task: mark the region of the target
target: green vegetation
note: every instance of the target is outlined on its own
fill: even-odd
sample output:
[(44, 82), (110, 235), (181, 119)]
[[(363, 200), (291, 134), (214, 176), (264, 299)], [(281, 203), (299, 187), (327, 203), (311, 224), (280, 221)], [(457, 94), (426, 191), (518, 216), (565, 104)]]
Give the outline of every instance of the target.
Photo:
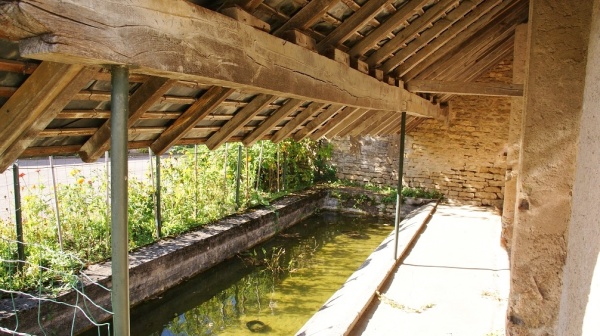
[[(395, 203), (397, 196), (397, 189), (387, 186), (380, 186), (369, 183), (363, 184), (347, 180), (340, 180), (330, 183), (330, 186), (335, 187), (356, 187), (375, 192), (383, 195), (382, 200), (383, 203)], [(420, 188), (403, 187), (401, 194), (403, 198), (403, 200), (410, 197), (414, 198), (433, 199), (443, 199), (444, 195), (440, 192), (436, 190), (427, 190)]]
[[(161, 160), (162, 236), (175, 236), (246, 208), (268, 203), (272, 200), (287, 193), (308, 187), (318, 182), (331, 181), (335, 178), (335, 171), (327, 163), (332, 150), (330, 145), (307, 140), (300, 142), (285, 140), (278, 145), (267, 141), (243, 150), (240, 189), (240, 209), (235, 202), (237, 155), (238, 148), (237, 144), (222, 147), (215, 151), (210, 151), (204, 146), (198, 146), (197, 156), (193, 147), (179, 147), (172, 150), (170, 156)], [(15, 262), (17, 248), (14, 223), (0, 220), (0, 289), (38, 291), (46, 293), (53, 293), (70, 286), (77, 280), (75, 275), (88, 264), (99, 262), (110, 257), (110, 223), (106, 201), (107, 185), (103, 172), (98, 172), (92, 176), (84, 176), (77, 168), (70, 171), (71, 183), (57, 185), (61, 216), (63, 251), (60, 251), (55, 215), (51, 200), (47, 196), (49, 187), (42, 184), (30, 186), (22, 204), (24, 237), (27, 263), (19, 271)], [(148, 170), (147, 179), (129, 178), (129, 248), (135, 249), (158, 240), (154, 219), (154, 199), (155, 189)]]

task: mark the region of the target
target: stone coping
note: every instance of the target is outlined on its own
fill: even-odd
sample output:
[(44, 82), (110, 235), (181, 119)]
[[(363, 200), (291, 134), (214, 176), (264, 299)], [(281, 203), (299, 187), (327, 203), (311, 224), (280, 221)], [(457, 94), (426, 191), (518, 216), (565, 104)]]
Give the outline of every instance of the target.
[(437, 203), (430, 203), (419, 208), (411, 213), (401, 222), (398, 240), (398, 259), (394, 261), (394, 231), (389, 235), (348, 279), (338, 291), (332, 295), (316, 314), (297, 332), (296, 336), (336, 336), (348, 334), (375, 296), (375, 292), (380, 290), (387, 278), (396, 269), (397, 265), (418, 235), (422, 230), (437, 207)]

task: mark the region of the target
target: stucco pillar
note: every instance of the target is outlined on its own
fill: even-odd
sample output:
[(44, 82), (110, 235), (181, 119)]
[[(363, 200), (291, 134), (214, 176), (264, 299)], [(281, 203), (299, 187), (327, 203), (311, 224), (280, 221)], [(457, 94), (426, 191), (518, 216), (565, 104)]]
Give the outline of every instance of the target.
[(600, 198), (600, 0), (595, 0), (588, 52), (584, 94), (575, 182), (573, 189), (573, 203), (568, 235), (567, 258), (563, 278), (563, 290), (560, 308), (558, 335), (600, 335), (600, 206), (598, 202)]
[(558, 314), (562, 288), (563, 269), (567, 254), (567, 238), (573, 204), (572, 191), (575, 175), (586, 68), (586, 60), (592, 14), (592, 1), (572, 1), (530, 0), (529, 26), (530, 46), (528, 53), (528, 65), (525, 89), (525, 108), (523, 117), (519, 173), (517, 181), (517, 209), (515, 215), (511, 256), (511, 287), (507, 320), (507, 335), (555, 335), (557, 331)]
[[(507, 145), (507, 166), (504, 193), (504, 199), (502, 217), (502, 244), (509, 254), (512, 241), (514, 219), (517, 190), (517, 180), (518, 172), (522, 117), (524, 106), (524, 97), (513, 97), (511, 100), (511, 110), (509, 122), (509, 131)], [(522, 24), (516, 28), (515, 33), (513, 59), (513, 84), (524, 84), (526, 71), (527, 47), (527, 24)]]

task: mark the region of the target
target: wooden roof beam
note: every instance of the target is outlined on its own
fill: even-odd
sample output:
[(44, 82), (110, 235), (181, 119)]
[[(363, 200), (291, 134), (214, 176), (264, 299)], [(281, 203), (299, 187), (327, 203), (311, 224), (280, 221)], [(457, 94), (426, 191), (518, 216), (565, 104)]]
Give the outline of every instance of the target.
[(309, 138), (315, 141), (325, 136), (338, 125), (352, 116), (355, 112), (360, 109), (353, 107), (347, 107), (342, 111), (341, 111), (332, 118), (327, 121), (324, 125), (310, 135)]
[[(505, 1), (478, 18), (471, 24), (467, 26), (463, 25), (462, 22), (448, 30), (427, 46), (422, 49), (409, 59), (403, 64), (397, 67), (396, 72), (403, 80), (408, 81), (415, 78), (422, 72), (443, 58), (451, 57), (452, 55), (460, 52), (459, 45), (466, 43), (475, 36), (487, 35), (487, 31), (502, 31), (511, 22), (513, 15), (520, 15), (521, 10), (528, 7), (527, 3), (517, 0)], [(469, 15), (462, 21), (467, 22), (478, 16), (479, 13), (474, 11), (474, 16)], [(507, 14), (512, 18), (507, 21), (502, 13)]]
[(243, 139), (242, 143), (246, 146), (251, 146), (260, 140), (276, 126), (291, 114), (298, 110), (298, 109), (302, 103), (302, 100), (294, 99), (292, 98), (287, 100), (285, 104), (274, 112), (256, 128), (253, 132), (249, 134)]
[(381, 11), (383, 6), (392, 0), (371, 0), (368, 1), (350, 17), (345, 20), (321, 41), (317, 45), (317, 51), (322, 52), (327, 48), (332, 46), (336, 47), (345, 41), (372, 19)]
[[(499, 3), (502, 0), (492, 0), (485, 2), (478, 7), (478, 3), (471, 1), (462, 2), (458, 7), (453, 10), (445, 17), (437, 21), (433, 27), (425, 31), (424, 33), (408, 44), (408, 46), (400, 50), (393, 56), (382, 64), (381, 68), (384, 73), (389, 73), (413, 54), (426, 45), (453, 24), (460, 20), (453, 32), (457, 33), (466, 27)], [(446, 34), (446, 41), (454, 37), (450, 34)], [(468, 13), (475, 8), (471, 15), (463, 17)]]
[(388, 117), (387, 112), (381, 111), (372, 111), (374, 112), (371, 117), (366, 119), (362, 122), (355, 125), (347, 134), (351, 136), (356, 136), (362, 134), (364, 130), (377, 126), (383, 120)]
[(378, 136), (386, 129), (392, 124), (401, 119), (402, 114), (400, 113), (391, 113), (388, 119), (382, 122), (378, 126), (373, 128), (368, 134), (372, 135), (373, 136)]
[(328, 120), (335, 114), (339, 112), (345, 107), (341, 105), (336, 105), (332, 104), (324, 111), (306, 125), (304, 127), (294, 134), (293, 139), (296, 141), (301, 141), (307, 137), (315, 130)]
[(374, 118), (374, 115), (379, 111), (375, 111), (369, 110), (363, 114), (350, 123), (349, 123), (344, 127), (336, 134), (331, 134), (332, 136), (336, 136), (343, 137), (347, 135), (351, 132), (357, 127), (361, 125), (367, 120), (371, 118)]
[(234, 91), (233, 89), (214, 86), (206, 92), (193, 104), (170, 126), (154, 141), (150, 147), (154, 153), (160, 155), (164, 153), (179, 140), (201, 120), (209, 114), (224, 100)]
[[(146, 112), (162, 98), (164, 94), (176, 84), (177, 80), (170, 79), (159, 77), (152, 77), (138, 88), (131, 96), (129, 100), (129, 115), (127, 125), (130, 129), (142, 116)], [(91, 136), (81, 148), (79, 155), (84, 162), (94, 162), (100, 158), (110, 147), (110, 139), (111, 135), (110, 126), (110, 120), (107, 120), (98, 130), (95, 134)]]
[(442, 0), (430, 8), (422, 15), (413, 21), (393, 38), (369, 56), (366, 62), (371, 66), (376, 66), (384, 60), (391, 54), (400, 48), (428, 26), (429, 26), (453, 7), (454, 7), (459, 0)]
[(273, 32), (273, 35), (280, 36), (288, 30), (297, 29), (305, 29), (313, 25), (320, 18), (332, 7), (337, 4), (340, 0), (313, 0), (303, 7), (284, 24)]
[[(21, 40), (20, 49), (24, 57), (68, 63), (101, 64), (134, 64), (133, 73), (184, 80), (310, 101), (388, 111), (404, 111), (426, 117), (443, 117), (443, 109), (401, 88), (394, 87), (328, 58), (260, 31), (220, 14), (185, 1), (165, 2), (146, 0), (133, 0), (125, 2), (114, 0), (85, 0), (66, 2), (38, 0), (35, 6), (22, 5), (31, 0), (17, 0), (0, 3), (1, 32), (14, 40)], [(157, 43), (142, 43), (150, 39)], [(116, 13), (128, 13), (128, 15), (113, 15)]]
[(424, 80), (412, 80), (407, 83), (407, 89), (412, 92), (433, 93), (439, 94), (442, 93), (446, 94), (465, 95), (496, 96), (512, 97), (513, 96), (523, 96), (523, 84), (491, 83), (456, 82), (446, 81)]
[(259, 94), (252, 99), (252, 101), (238, 112), (214, 134), (210, 137), (206, 143), (206, 146), (211, 150), (216, 149), (237, 133), (241, 129), (256, 115), (277, 98), (275, 96), (264, 94)]
[[(401, 122), (401, 113), (400, 115), (396, 117), (397, 118), (393, 120), (388, 123), (384, 128), (380, 129), (377, 133), (377, 135), (382, 136), (388, 135), (389, 134), (393, 131), (398, 130)], [(408, 120), (413, 117), (411, 116), (407, 116), (407, 120)]]
[(393, 112), (385, 112), (380, 116), (378, 121), (371, 124), (362, 130), (359, 134), (363, 136), (366, 135), (374, 135), (374, 131), (382, 128), (385, 126), (387, 126), (389, 121), (401, 113)]
[(0, 109), (0, 114), (4, 121), (0, 125), (0, 173), (14, 162), (33, 141), (50, 123), (56, 116), (71, 100), (74, 95), (90, 82), (99, 69), (95, 67), (85, 67), (78, 65), (59, 64), (48, 62), (42, 62), (14, 94)]
[(270, 141), (277, 143), (287, 137), (295, 131), (297, 127), (301, 125), (305, 122), (312, 116), (322, 109), (326, 104), (316, 102), (312, 102), (305, 110), (301, 112), (291, 120), (284, 125), (284, 127), (275, 133)]
[(347, 129), (349, 132), (349, 127), (368, 114), (369, 110), (363, 109), (358, 109), (344, 120), (340, 122), (324, 135), (329, 139), (330, 139), (336, 136), (343, 136), (340, 134), (345, 134)]
[(388, 35), (395, 29), (402, 25), (407, 23), (410, 18), (430, 1), (428, 0), (411, 0), (405, 4), (388, 19), (353, 46), (348, 53), (351, 57), (358, 58), (363, 55), (380, 41)]

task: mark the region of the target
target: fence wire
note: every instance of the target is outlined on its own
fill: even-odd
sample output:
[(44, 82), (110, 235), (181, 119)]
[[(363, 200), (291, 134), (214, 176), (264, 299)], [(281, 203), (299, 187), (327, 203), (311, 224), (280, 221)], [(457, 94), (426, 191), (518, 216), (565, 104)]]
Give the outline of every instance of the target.
[[(15, 299), (34, 300), (39, 307), (50, 302), (72, 308), (74, 316), (82, 315), (99, 328), (108, 328), (107, 324), (97, 323), (86, 307), (90, 305), (107, 312), (111, 311), (110, 307), (98, 305), (86, 295), (81, 284), (93, 282), (85, 274), (85, 266), (110, 258), (110, 158), (106, 157), (95, 163), (82, 163), (78, 157), (54, 157), (51, 166), (49, 158), (18, 160), (18, 187), (13, 183), (14, 171), (10, 168), (0, 175), (0, 315), (13, 314), (18, 323), (12, 330), (1, 323), (0, 332), (23, 334), (18, 325), (19, 315)], [(298, 162), (308, 167), (315, 159), (314, 144), (285, 143), (281, 145), (263, 142), (242, 151), (241, 159), (238, 163), (238, 144), (227, 144), (212, 152), (204, 146), (176, 148), (161, 157), (159, 168), (155, 156), (147, 151), (128, 157), (129, 224), (129, 249), (137, 248), (154, 242), (161, 237), (174, 236), (223, 217), (246, 207), (265, 203), (285, 186), (291, 184), (297, 187), (312, 183), (311, 171), (292, 170)], [(17, 258), (18, 246), (16, 231), (15, 187), (19, 188), (21, 198), (23, 242), (25, 258)], [(76, 303), (56, 301), (57, 293), (64, 290), (77, 291)], [(39, 317), (39, 329), (44, 333), (46, 321)], [(160, 191), (156, 181), (160, 169)], [(239, 163), (239, 188), (236, 186)], [(159, 190), (162, 202), (157, 202)], [(240, 202), (236, 204), (237, 189)]]

